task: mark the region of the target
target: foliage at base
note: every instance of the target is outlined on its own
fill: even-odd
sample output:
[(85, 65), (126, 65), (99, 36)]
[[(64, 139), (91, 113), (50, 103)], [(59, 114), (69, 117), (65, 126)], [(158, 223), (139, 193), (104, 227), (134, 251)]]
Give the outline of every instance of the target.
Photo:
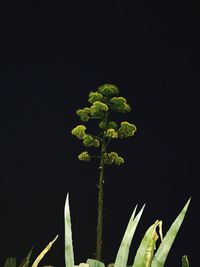
[[(162, 227), (162, 220), (157, 220), (148, 228), (142, 239), (138, 249), (135, 256), (133, 263), (131, 267), (164, 267), (168, 254), (171, 248), (177, 234), (181, 226), (185, 216), (190, 203), (190, 199), (189, 199), (180, 213), (172, 224), (168, 231), (163, 238)], [(141, 217), (144, 210), (145, 204), (138, 213), (136, 216), (137, 206), (135, 208), (128, 223), (126, 230), (120, 245), (118, 251), (114, 264), (110, 264), (106, 267), (130, 267), (128, 264), (129, 251), (131, 244), (133, 238)], [(72, 238), (71, 223), (69, 200), (68, 194), (67, 195), (64, 212), (65, 234), (65, 266), (68, 267), (105, 267), (104, 263), (93, 259), (88, 259), (86, 263), (82, 263), (78, 265), (74, 265), (74, 255)], [(18, 266), (17, 261), (15, 257), (9, 257), (7, 258), (3, 267), (37, 267), (38, 265), (45, 255), (51, 248), (54, 243), (57, 240), (58, 234), (42, 251), (35, 260), (31, 263), (30, 259), (33, 249), (30, 250), (28, 254)], [(185, 254), (182, 258), (182, 267), (189, 267), (189, 262), (188, 258)], [(156, 247), (156, 244), (159, 239), (160, 243), (158, 247)]]

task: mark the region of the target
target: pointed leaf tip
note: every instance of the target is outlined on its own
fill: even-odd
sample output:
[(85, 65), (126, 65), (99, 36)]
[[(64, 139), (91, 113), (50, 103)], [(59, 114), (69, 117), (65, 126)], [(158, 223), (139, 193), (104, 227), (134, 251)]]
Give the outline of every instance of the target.
[(70, 202), (69, 201), (69, 192), (68, 192), (66, 197), (66, 201)]
[(135, 216), (137, 205), (136, 205), (129, 221), (124, 235), (119, 248), (116, 259), (115, 260), (115, 267), (126, 267), (127, 265), (129, 251), (133, 237), (140, 219), (145, 205), (141, 208), (137, 215)]
[(154, 256), (152, 263), (152, 267), (163, 267), (167, 258), (169, 252), (173, 243), (180, 228), (185, 217), (189, 204), (190, 204), (191, 198), (189, 198), (184, 207), (179, 214), (167, 232), (162, 242), (158, 248)]
[(67, 193), (65, 202), (64, 207), (64, 213), (66, 216), (66, 214), (69, 209), (69, 193)]

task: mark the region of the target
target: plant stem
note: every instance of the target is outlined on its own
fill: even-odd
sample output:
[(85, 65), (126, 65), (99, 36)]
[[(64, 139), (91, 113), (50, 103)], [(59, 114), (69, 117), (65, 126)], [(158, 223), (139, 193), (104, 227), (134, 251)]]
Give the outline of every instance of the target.
[[(101, 260), (102, 250), (102, 246), (103, 240), (102, 242), (103, 223), (103, 193), (104, 175), (104, 155), (106, 152), (106, 138), (105, 133), (103, 133), (101, 151), (101, 156), (99, 169), (100, 171), (99, 177), (98, 192), (98, 210), (97, 227), (97, 231), (96, 250), (96, 260), (102, 261)], [(107, 115), (106, 113), (105, 120), (106, 125), (107, 123)]]

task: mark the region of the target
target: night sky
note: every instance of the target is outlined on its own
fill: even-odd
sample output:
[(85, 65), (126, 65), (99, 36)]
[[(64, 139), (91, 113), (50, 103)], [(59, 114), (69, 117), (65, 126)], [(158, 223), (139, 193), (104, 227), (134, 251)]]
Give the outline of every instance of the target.
[[(162, 219), (165, 232), (181, 210), (188, 198), (192, 195), (192, 202), (180, 231), (170, 253), (166, 266), (181, 266), (181, 255), (188, 254), (191, 259), (191, 266), (197, 266), (198, 249), (193, 245), (197, 240), (199, 223), (198, 212), (199, 188), (198, 184), (199, 176), (199, 100), (196, 85), (197, 72), (192, 66), (192, 19), (198, 12), (193, 14), (190, 6), (178, 6), (168, 3), (163, 4), (140, 1), (131, 5), (109, 1), (105, 4), (99, 1), (89, 4), (76, 2), (69, 4), (65, 1), (42, 1), (38, 2), (24, 1), (11, 1), (0, 8), (1, 31), (0, 36), (0, 154), (0, 267), (8, 256), (16, 256), (19, 262), (34, 245), (33, 259), (58, 232), (60, 236), (52, 250), (43, 260), (43, 264), (51, 264), (57, 266), (64, 266), (63, 237), (63, 210), (66, 194), (70, 192), (70, 200), (76, 265), (92, 257), (95, 250), (98, 162), (83, 163), (77, 160), (77, 155), (84, 149), (79, 141), (71, 135), (71, 129), (81, 122), (75, 114), (76, 109), (87, 106), (87, 93), (96, 90), (99, 85), (106, 83), (116, 84), (120, 89), (121, 95), (127, 98), (132, 108), (132, 112), (126, 115), (120, 115), (120, 120), (127, 120), (136, 124), (138, 130), (135, 136), (129, 139), (111, 143), (110, 150), (115, 150), (125, 158), (125, 164), (118, 167), (107, 167), (105, 177), (104, 235), (103, 258), (106, 263), (113, 262), (124, 231), (134, 206), (147, 204), (133, 243), (130, 264), (146, 228), (158, 219)], [(88, 131), (92, 132), (94, 125), (88, 122)]]

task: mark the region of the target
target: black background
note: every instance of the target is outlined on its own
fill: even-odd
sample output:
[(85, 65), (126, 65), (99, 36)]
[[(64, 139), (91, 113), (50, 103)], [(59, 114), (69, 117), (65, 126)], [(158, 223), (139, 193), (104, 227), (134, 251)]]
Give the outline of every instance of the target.
[[(34, 245), (34, 257), (58, 232), (59, 238), (49, 254), (43, 259), (43, 264), (51, 264), (57, 266), (64, 266), (63, 237), (63, 210), (66, 194), (70, 191), (70, 200), (76, 265), (92, 257), (95, 250), (96, 210), (98, 170), (98, 162), (82, 163), (77, 160), (77, 154), (83, 149), (78, 141), (71, 134), (71, 130), (80, 122), (75, 114), (76, 109), (87, 106), (87, 93), (96, 90), (99, 85), (106, 83), (113, 83), (119, 86), (122, 96), (126, 97), (133, 108), (131, 113), (119, 118), (135, 123), (138, 129), (137, 134), (132, 138), (114, 143), (109, 147), (125, 157), (125, 165), (118, 167), (108, 167), (106, 171), (105, 192), (103, 260), (107, 263), (113, 262), (121, 239), (130, 215), (135, 205), (147, 204), (133, 243), (130, 255), (130, 264), (146, 228), (157, 219), (164, 219), (164, 233), (176, 217), (189, 197), (192, 196), (192, 201), (185, 220), (169, 255), (166, 266), (181, 266), (181, 255), (188, 254), (191, 260), (191, 266), (197, 266), (198, 249), (193, 245), (197, 242), (198, 226), (198, 219), (199, 139), (199, 100), (196, 85), (198, 71), (192, 68), (192, 21), (198, 14), (198, 9), (193, 13), (190, 5), (177, 6), (173, 3), (152, 3), (140, 1), (129, 4), (121, 4), (114, 1), (86, 3), (54, 1), (22, 2), (14, 1), (1, 6), (0, 95), (1, 122), (0, 139), (0, 213), (0, 265), (4, 263), (6, 256), (16, 256), (19, 262)], [(88, 124), (88, 131), (92, 132), (93, 125)]]

